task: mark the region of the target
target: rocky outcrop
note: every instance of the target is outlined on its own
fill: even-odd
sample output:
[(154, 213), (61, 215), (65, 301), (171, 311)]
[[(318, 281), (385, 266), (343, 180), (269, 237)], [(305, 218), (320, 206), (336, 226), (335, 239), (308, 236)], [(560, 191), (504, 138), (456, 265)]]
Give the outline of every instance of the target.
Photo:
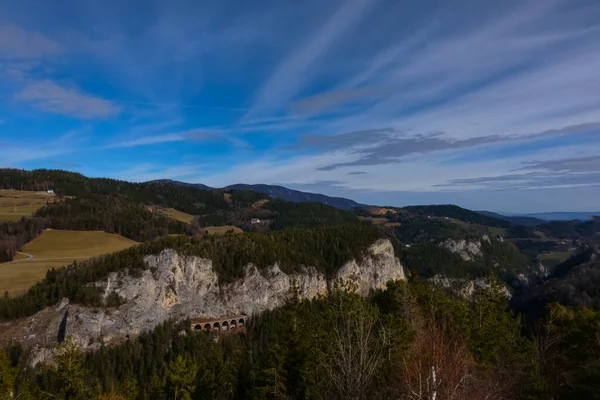
[[(450, 278), (439, 274), (430, 279), (433, 283), (444, 288), (452, 290), (455, 293), (467, 299), (475, 297), (481, 290), (492, 288), (489, 279), (481, 277), (479, 278), (472, 279)], [(502, 286), (500, 290), (505, 297), (509, 299), (512, 297), (511, 292), (507, 286)]]
[(145, 261), (148, 268), (139, 276), (132, 276), (125, 273), (113, 273), (103, 280), (95, 283), (104, 289), (105, 296), (117, 294), (125, 302), (119, 308), (96, 309), (69, 303), (65, 300), (60, 304), (46, 309), (9, 327), (6, 335), (34, 349), (34, 362), (43, 360), (48, 354), (47, 349), (55, 345), (59, 338), (71, 335), (75, 342), (84, 349), (95, 349), (104, 344), (112, 344), (133, 338), (167, 320), (179, 320), (187, 318), (215, 318), (243, 314), (251, 315), (283, 305), (295, 292), (299, 297), (309, 299), (325, 295), (332, 287), (339, 284), (353, 288), (362, 295), (368, 294), (370, 290), (384, 288), (388, 281), (405, 279), (403, 268), (394, 254), (392, 244), (387, 240), (379, 240), (368, 249), (362, 260), (351, 260), (341, 266), (331, 281), (313, 267), (300, 267), (298, 273), (285, 274), (277, 264), (261, 270), (250, 264), (245, 267), (245, 277), (229, 284), (220, 284), (211, 260), (179, 254), (172, 250), (164, 250), (160, 254), (146, 256)]
[[(439, 245), (457, 254), (465, 261), (473, 261), (483, 256), (482, 250), (481, 248), (482, 246), (480, 241), (468, 241), (464, 239), (458, 240), (447, 239)], [(485, 236), (481, 239), (489, 241), (489, 237)]]

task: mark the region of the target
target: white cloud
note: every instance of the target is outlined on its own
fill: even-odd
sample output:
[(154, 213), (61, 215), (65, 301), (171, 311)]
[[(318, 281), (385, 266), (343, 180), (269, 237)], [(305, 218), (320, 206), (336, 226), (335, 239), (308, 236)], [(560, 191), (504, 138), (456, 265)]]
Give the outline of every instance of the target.
[(168, 133), (168, 134), (149, 136), (142, 137), (135, 139), (127, 140), (119, 142), (106, 146), (106, 148), (122, 148), (142, 146), (165, 143), (186, 141), (190, 139), (188, 136), (182, 133)]
[(63, 87), (52, 81), (49, 80), (30, 82), (24, 89), (15, 96), (15, 99), (29, 104), (44, 111), (81, 118), (106, 118), (120, 114), (121, 108), (110, 101), (91, 95), (86, 94), (76, 89)]
[(174, 132), (159, 134), (137, 137), (130, 139), (117, 141), (104, 147), (105, 148), (123, 148), (145, 146), (165, 143), (182, 142), (196, 142), (222, 140), (226, 141), (240, 148), (249, 147), (248, 143), (236, 137), (229, 135), (227, 131), (211, 128), (196, 128), (180, 132)]

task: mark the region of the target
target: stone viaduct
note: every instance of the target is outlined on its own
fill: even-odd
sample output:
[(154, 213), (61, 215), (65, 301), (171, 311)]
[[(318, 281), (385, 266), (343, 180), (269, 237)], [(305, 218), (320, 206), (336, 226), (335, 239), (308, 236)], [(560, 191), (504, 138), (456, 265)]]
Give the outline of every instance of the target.
[(248, 317), (247, 315), (238, 315), (232, 316), (212, 319), (200, 318), (191, 319), (191, 326), (193, 330), (200, 331), (200, 330), (207, 331), (217, 331), (215, 332), (234, 330), (234, 329), (243, 328), (243, 327), (247, 321)]

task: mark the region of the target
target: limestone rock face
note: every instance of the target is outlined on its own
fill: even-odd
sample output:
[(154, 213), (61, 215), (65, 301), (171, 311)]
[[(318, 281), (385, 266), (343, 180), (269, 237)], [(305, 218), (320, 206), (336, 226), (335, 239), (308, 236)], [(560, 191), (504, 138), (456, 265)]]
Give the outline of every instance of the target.
[(405, 280), (404, 271), (397, 258), (395, 257), (393, 247), (389, 240), (379, 240), (369, 248), (368, 255), (360, 265), (354, 260), (348, 262), (341, 267), (335, 275), (334, 282), (348, 285), (354, 288), (356, 292), (364, 296), (368, 294), (371, 289), (385, 289), (387, 281), (394, 280)]
[(283, 305), (295, 292), (301, 298), (309, 299), (326, 295), (329, 288), (338, 283), (355, 288), (358, 294), (365, 295), (372, 289), (384, 288), (388, 281), (405, 279), (404, 271), (388, 240), (380, 240), (370, 246), (361, 261), (351, 260), (344, 264), (330, 282), (313, 267), (301, 267), (299, 273), (285, 274), (277, 264), (261, 270), (249, 263), (245, 268), (245, 277), (229, 284), (219, 284), (218, 277), (211, 260), (178, 254), (175, 250), (164, 250), (160, 254), (145, 256), (146, 268), (138, 277), (124, 273), (113, 273), (95, 284), (104, 289), (104, 296), (116, 293), (125, 301), (119, 308), (97, 309), (69, 303), (65, 301), (9, 326), (7, 335), (33, 349), (33, 363), (47, 359), (50, 348), (56, 344), (59, 337), (71, 336), (79, 346), (87, 350), (95, 349), (104, 344), (113, 344), (128, 340), (168, 320), (181, 320), (187, 318), (216, 318), (242, 314), (250, 315)]
[[(465, 298), (469, 299), (474, 298), (481, 290), (488, 289), (492, 286), (487, 278), (464, 279), (456, 278), (451, 278), (438, 274), (429, 279), (435, 284), (445, 288), (450, 289), (455, 293)], [(500, 290), (505, 297), (509, 299), (513, 296), (508, 287), (502, 286)]]
[[(468, 241), (463, 239), (457, 241), (450, 239), (448, 239), (441, 243), (441, 246), (459, 255), (463, 260), (468, 261), (472, 261), (477, 258), (482, 257), (481, 242), (477, 241)], [(489, 241), (489, 237), (485, 236), (481, 239)]]

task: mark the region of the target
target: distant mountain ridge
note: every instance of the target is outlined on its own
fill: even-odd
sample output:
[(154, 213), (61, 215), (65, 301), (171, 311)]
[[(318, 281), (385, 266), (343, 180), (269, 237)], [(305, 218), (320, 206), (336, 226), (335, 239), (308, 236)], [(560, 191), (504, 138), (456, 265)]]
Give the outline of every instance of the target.
[(290, 189), (282, 186), (261, 184), (250, 185), (248, 184), (235, 184), (223, 188), (226, 189), (249, 190), (258, 192), (269, 195), (271, 197), (293, 202), (314, 202), (328, 205), (345, 210), (360, 206), (361, 204), (346, 198), (336, 197)]
[(509, 216), (493, 212), (485, 211), (476, 211), (480, 214), (499, 219), (515, 224), (529, 227), (533, 227), (541, 225), (547, 222), (546, 220), (529, 216), (523, 216), (517, 215), (513, 216)]
[(190, 183), (167, 179), (150, 181), (158, 183), (168, 183), (188, 187), (194, 187), (199, 189), (208, 190), (220, 189), (231, 190), (247, 190), (265, 194), (271, 197), (293, 202), (310, 202), (319, 203), (332, 206), (339, 209), (346, 210), (356, 207), (362, 206), (362, 205), (350, 199), (339, 197), (333, 197), (321, 194), (290, 189), (282, 186), (262, 184), (237, 184), (231, 185), (221, 188), (215, 188), (199, 183)]
[(507, 216), (512, 217), (531, 217), (541, 219), (547, 221), (557, 221), (580, 220), (584, 221), (592, 219), (595, 216), (600, 216), (600, 211), (594, 212), (564, 212), (558, 211), (556, 212), (544, 212), (540, 213), (518, 214), (506, 214)]

